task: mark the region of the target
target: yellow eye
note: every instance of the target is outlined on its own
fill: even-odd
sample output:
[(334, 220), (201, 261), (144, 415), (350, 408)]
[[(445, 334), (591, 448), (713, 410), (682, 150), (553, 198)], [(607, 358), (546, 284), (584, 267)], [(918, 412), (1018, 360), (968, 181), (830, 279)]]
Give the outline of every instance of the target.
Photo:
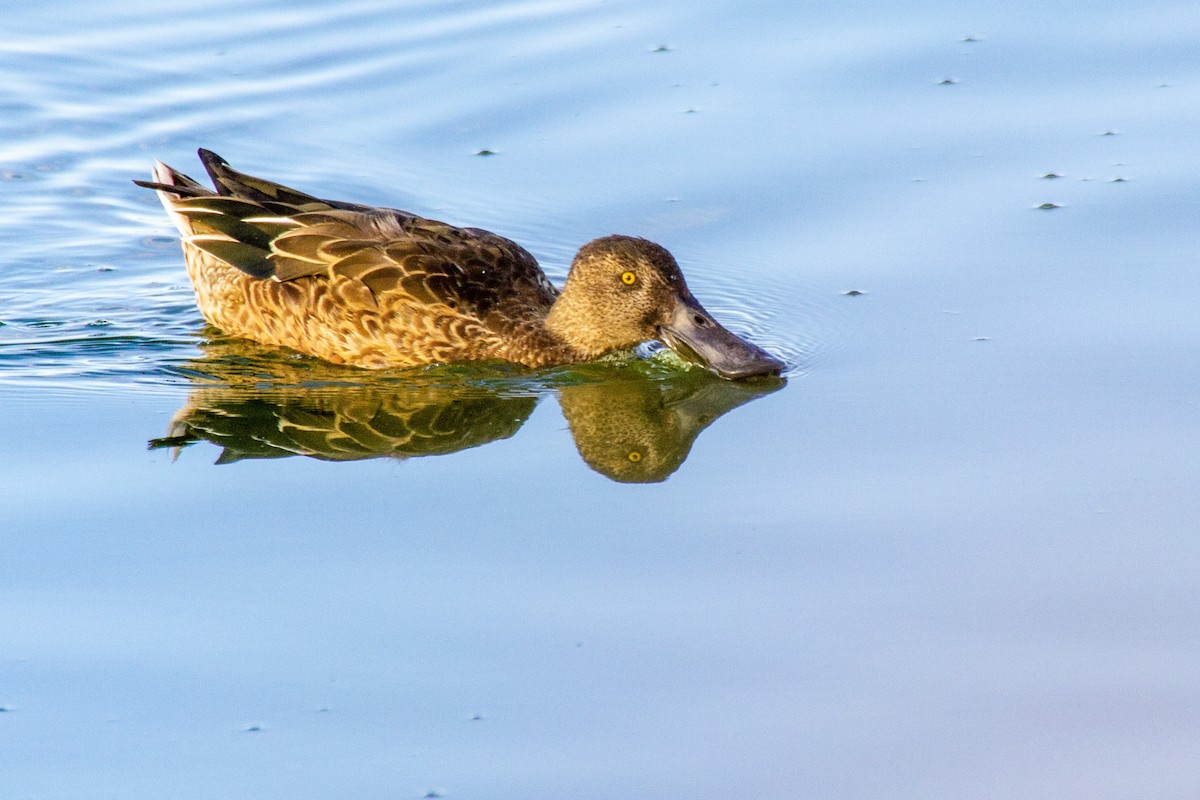
[(642, 458), (642, 454), (638, 451), (635, 450), (630, 452), (627, 457), (629, 461), (635, 463), (639, 462)]
[(631, 271), (626, 271), (622, 273), (621, 278), (622, 282), (626, 285), (632, 285), (636, 282), (637, 278), (635, 273)]

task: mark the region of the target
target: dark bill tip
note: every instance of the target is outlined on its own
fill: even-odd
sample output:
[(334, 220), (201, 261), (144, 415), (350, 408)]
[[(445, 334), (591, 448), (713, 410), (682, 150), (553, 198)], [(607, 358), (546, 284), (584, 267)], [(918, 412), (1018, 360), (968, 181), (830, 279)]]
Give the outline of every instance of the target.
[(678, 298), (671, 319), (660, 330), (661, 340), (682, 357), (700, 364), (721, 377), (735, 380), (762, 376), (779, 375), (787, 365), (756, 345), (741, 338), (722, 326), (692, 298)]

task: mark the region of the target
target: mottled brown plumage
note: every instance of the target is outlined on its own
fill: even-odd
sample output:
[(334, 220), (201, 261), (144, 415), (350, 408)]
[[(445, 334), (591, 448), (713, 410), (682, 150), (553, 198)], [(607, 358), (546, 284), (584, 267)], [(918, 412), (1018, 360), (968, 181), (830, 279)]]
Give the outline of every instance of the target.
[(182, 236), (185, 258), (200, 310), (211, 323), (231, 335), (287, 347), (337, 363), (372, 368), (402, 367), (463, 360), (499, 359), (535, 367), (583, 361), (656, 338), (726, 378), (781, 372), (784, 364), (720, 327), (690, 294), (675, 260), (664, 248), (643, 239), (614, 235), (590, 242), (578, 252), (562, 292), (554, 288), (530, 254), (511, 240), (478, 228), (460, 228), (405, 212), (321, 199), (237, 172), (216, 154), (201, 149), (200, 157), (216, 188), (215, 192), (158, 161), (153, 181), (137, 183), (155, 189)]

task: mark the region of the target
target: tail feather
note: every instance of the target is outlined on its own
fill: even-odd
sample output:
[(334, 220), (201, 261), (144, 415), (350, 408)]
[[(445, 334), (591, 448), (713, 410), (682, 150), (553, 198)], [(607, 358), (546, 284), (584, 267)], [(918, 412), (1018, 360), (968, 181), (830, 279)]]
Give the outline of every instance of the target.
[(136, 185), (172, 194), (181, 197), (200, 197), (213, 195), (212, 191), (188, 176), (169, 166), (160, 161), (156, 161), (152, 171), (153, 181), (133, 180)]
[(200, 158), (215, 187), (216, 192), (160, 161), (155, 162), (151, 181), (134, 180), (137, 185), (156, 190), (163, 205), (179, 232), (184, 243), (257, 278), (269, 278), (276, 273), (276, 265), (272, 258), (272, 243), (277, 236), (298, 226), (292, 218), (299, 214), (336, 209), (366, 210), (349, 204), (327, 202), (278, 184), (237, 172), (223, 158), (209, 150), (199, 149)]
[(313, 210), (329, 208), (328, 203), (310, 195), (273, 182), (238, 172), (231, 167), (226, 160), (214, 152), (201, 148), (198, 152), (200, 159), (213, 182), (218, 194), (248, 199), (259, 202), (281, 202), (301, 210)]

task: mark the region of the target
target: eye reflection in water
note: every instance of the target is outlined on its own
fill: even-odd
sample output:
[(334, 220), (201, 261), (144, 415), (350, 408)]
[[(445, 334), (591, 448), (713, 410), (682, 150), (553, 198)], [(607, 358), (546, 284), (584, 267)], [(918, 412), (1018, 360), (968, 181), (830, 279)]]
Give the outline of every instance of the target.
[(673, 371), (638, 360), (627, 366), (591, 365), (531, 374), (506, 367), (440, 367), (415, 372), (375, 374), (280, 354), (247, 343), (216, 340), (205, 346), (206, 355), (180, 369), (194, 384), (186, 404), (176, 413), (167, 436), (149, 441), (152, 448), (180, 448), (204, 440), (221, 447), (218, 465), (242, 460), (302, 456), (338, 462), (381, 457), (404, 458), (449, 454), (516, 435), (543, 396), (556, 393), (580, 456), (594, 470), (617, 482), (639, 483), (664, 481), (683, 464), (698, 434), (726, 412), (785, 386), (783, 378), (742, 382), (724, 381), (701, 370)]

